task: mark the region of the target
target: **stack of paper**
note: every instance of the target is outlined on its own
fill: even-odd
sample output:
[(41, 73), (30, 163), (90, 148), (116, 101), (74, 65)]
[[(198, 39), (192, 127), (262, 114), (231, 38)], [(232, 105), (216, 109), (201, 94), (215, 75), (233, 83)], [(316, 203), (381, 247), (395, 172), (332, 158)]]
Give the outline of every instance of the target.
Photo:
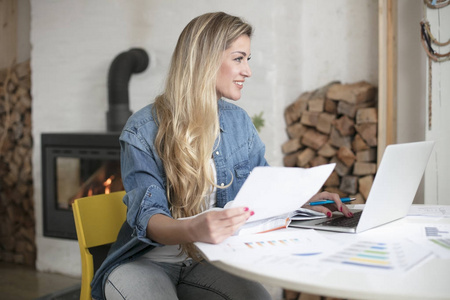
[(244, 184), (234, 200), (226, 204), (225, 208), (240, 207), (247, 207), (255, 213), (236, 234), (250, 234), (287, 227), (292, 217), (296, 215), (297, 218), (308, 217), (325, 217), (325, 215), (313, 211), (299, 208), (318, 192), (335, 168), (335, 164), (328, 164), (308, 169), (298, 168), (272, 167), (258, 167), (254, 169)]

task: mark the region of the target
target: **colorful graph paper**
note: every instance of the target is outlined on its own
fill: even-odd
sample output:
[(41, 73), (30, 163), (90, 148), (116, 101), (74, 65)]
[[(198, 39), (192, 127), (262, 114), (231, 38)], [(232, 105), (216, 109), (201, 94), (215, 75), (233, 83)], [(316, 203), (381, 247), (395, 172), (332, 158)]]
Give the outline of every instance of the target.
[(265, 240), (250, 242), (245, 242), (244, 244), (250, 249), (273, 248), (271, 247), (285, 247), (292, 246), (295, 244), (299, 243), (301, 241), (297, 238), (292, 238), (290, 239), (281, 239)]
[(450, 233), (448, 229), (448, 227), (442, 227), (444, 226), (439, 227), (435, 226), (426, 226), (425, 229), (425, 234), (428, 239), (432, 242), (448, 250), (450, 250)]
[(417, 247), (409, 241), (403, 240), (405, 241), (391, 242), (359, 241), (328, 257), (323, 260), (340, 264), (361, 267), (365, 267), (390, 270), (395, 269), (407, 270), (408, 269), (429, 255), (429, 251)]

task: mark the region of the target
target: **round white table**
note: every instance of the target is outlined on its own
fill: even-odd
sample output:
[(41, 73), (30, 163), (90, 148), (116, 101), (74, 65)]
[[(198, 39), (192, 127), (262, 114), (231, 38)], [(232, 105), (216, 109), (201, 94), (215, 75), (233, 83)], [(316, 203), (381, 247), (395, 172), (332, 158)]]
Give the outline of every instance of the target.
[[(277, 286), (291, 290), (319, 295), (351, 299), (450, 299), (450, 259), (439, 257), (432, 254), (408, 270), (400, 272), (395, 272), (376, 270), (372, 268), (340, 268), (334, 263), (317, 265), (323, 270), (314, 270), (309, 267), (296, 269), (282, 264), (278, 265), (272, 263), (269, 268), (265, 263), (253, 263), (246, 264), (241, 262), (225, 261), (217, 261), (211, 262), (218, 267), (233, 274), (273, 286)], [(402, 236), (406, 235), (404, 231), (409, 225), (436, 224), (450, 225), (450, 218), (441, 218), (407, 217), (371, 230)], [(319, 231), (322, 236), (338, 242), (350, 242), (357, 237), (361, 238), (364, 232), (359, 234), (337, 233)]]

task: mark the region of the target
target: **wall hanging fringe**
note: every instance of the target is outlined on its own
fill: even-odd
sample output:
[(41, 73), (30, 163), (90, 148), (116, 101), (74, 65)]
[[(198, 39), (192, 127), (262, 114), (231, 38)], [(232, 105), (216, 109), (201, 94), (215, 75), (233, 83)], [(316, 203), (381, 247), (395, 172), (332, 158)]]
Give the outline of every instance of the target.
[(420, 22), (421, 38), (421, 42), (424, 49), (428, 57), (428, 129), (431, 130), (432, 126), (432, 63), (435, 62), (439, 63), (450, 60), (450, 51), (446, 53), (442, 54), (434, 50), (433, 44), (439, 47), (444, 47), (450, 45), (450, 39), (446, 42), (441, 42), (436, 39), (432, 33), (430, 24), (427, 18), (427, 8), (436, 9), (440, 9), (449, 5), (450, 4), (450, 0), (424, 0), (423, 20)]
[(428, 0), (424, 0), (425, 3), (428, 8), (435, 9), (439, 9), (444, 7), (450, 4), (450, 1), (448, 0), (434, 0), (432, 1)]

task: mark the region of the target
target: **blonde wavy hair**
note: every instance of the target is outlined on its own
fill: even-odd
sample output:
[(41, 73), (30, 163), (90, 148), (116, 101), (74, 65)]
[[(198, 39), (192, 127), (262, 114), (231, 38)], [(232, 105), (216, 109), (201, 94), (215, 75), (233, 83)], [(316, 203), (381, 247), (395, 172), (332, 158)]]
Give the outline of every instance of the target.
[[(204, 14), (194, 19), (185, 27), (180, 36), (173, 54), (164, 92), (155, 99), (154, 109), (159, 125), (158, 131), (155, 142), (156, 149), (164, 165), (167, 179), (167, 196), (173, 218), (189, 217), (200, 213), (206, 205), (213, 186), (220, 188), (214, 181), (214, 176), (210, 163), (215, 142), (219, 134), (218, 97), (216, 90), (216, 80), (218, 71), (221, 65), (223, 52), (241, 35), (252, 36), (252, 27), (241, 19), (222, 12)], [(196, 256), (195, 247), (191, 244), (182, 245), (182, 251), (192, 257)]]

